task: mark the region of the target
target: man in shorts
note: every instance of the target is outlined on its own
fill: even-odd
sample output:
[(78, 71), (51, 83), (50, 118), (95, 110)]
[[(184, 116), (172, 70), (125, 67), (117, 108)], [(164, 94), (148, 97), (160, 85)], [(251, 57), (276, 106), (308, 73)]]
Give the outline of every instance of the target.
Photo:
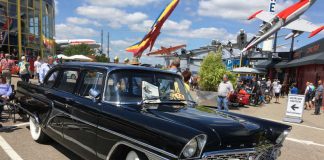
[(280, 85), (280, 80), (279, 82), (278, 80), (277, 85), (274, 86), (275, 98), (277, 100), (274, 102), (279, 104), (279, 99), (282, 87), (281, 83)]

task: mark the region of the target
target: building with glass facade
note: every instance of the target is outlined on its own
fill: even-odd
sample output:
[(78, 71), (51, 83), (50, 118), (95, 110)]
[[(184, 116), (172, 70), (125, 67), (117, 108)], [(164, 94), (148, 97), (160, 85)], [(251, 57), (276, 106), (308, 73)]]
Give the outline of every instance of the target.
[(0, 0), (0, 56), (3, 56), (3, 54), (8, 53), (14, 58), (17, 59), (23, 55), (27, 56), (27, 58), (33, 59), (39, 55), (43, 57), (49, 55), (54, 55), (54, 50), (55, 44), (53, 39), (54, 35), (55, 17), (55, 7), (54, 0)]

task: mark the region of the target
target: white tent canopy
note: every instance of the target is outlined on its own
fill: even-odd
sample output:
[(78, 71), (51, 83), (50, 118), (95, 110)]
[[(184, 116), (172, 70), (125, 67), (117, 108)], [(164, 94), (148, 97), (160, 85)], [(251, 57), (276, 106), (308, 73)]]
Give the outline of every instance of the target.
[(82, 55), (78, 55), (70, 56), (71, 57), (67, 56), (63, 55), (64, 54), (60, 54), (56, 56), (60, 59), (62, 58), (63, 60), (67, 60), (82, 61), (92, 61), (92, 59), (86, 56)]
[(62, 54), (57, 55), (57, 56), (60, 60), (62, 58), (64, 60), (70, 60), (70, 57), (66, 56)]
[(71, 60), (85, 61), (92, 61), (92, 59), (86, 56), (82, 55), (76, 55), (69, 57)]
[(243, 67), (238, 68), (233, 69), (232, 73), (233, 72), (236, 73), (251, 74), (256, 74), (263, 73), (263, 72), (253, 68)]

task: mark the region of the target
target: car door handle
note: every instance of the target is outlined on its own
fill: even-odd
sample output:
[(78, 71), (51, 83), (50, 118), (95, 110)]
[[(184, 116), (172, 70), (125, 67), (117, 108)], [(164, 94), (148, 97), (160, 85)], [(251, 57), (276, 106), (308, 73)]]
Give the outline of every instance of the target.
[(45, 96), (46, 95), (49, 95), (51, 93), (48, 91), (44, 91)]
[(68, 102), (73, 102), (75, 101), (71, 98), (65, 98), (65, 101)]
[(71, 106), (67, 104), (65, 104), (65, 108), (67, 109), (71, 109)]

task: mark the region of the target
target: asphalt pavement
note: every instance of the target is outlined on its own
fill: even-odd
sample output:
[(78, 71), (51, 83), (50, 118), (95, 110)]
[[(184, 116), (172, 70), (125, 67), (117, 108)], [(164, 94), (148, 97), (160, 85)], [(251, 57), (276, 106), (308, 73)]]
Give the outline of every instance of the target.
[[(8, 160), (12, 159), (17, 160), (55, 160), (82, 159), (56, 142), (51, 142), (47, 144), (39, 144), (33, 141), (29, 133), (29, 123), (19, 120), (15, 124), (10, 121), (1, 122), (4, 128), (0, 129), (0, 160)], [(286, 140), (282, 149), (282, 154), (280, 160), (324, 160), (324, 114), (317, 116), (311, 114), (315, 111), (313, 110), (309, 111), (305, 111), (303, 118), (304, 122), (301, 124), (296, 124), (286, 123), (294, 127)], [(287, 99), (285, 98), (280, 100), (281, 105), (272, 103), (258, 107), (253, 107), (249, 106), (241, 108), (234, 108), (230, 111), (234, 112), (262, 118), (282, 123), (284, 123), (282, 120), (285, 114)], [(12, 82), (16, 84), (16, 79)]]

